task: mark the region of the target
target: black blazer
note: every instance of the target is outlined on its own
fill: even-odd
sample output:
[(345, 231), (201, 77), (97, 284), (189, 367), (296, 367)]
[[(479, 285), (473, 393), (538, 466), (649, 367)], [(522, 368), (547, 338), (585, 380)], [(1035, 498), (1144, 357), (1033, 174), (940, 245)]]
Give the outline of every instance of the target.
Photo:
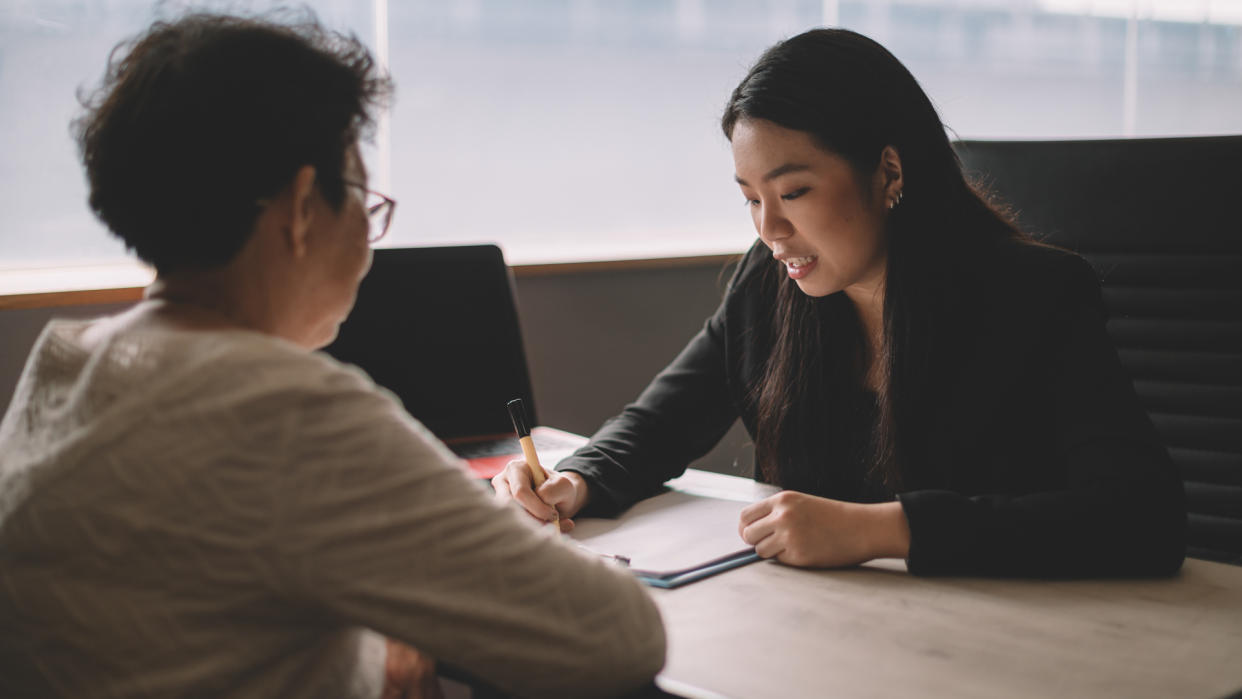
[[(974, 268), (969, 286), (971, 327), (955, 336), (960, 340), (935, 371), (935, 407), (923, 416), (926, 451), (904, 475), (903, 492), (897, 493), (911, 526), (909, 569), (914, 574), (968, 574), (1036, 576), (1159, 575), (1175, 573), (1185, 557), (1185, 508), (1181, 481), (1122, 368), (1104, 326), (1105, 315), (1098, 281), (1088, 263), (1070, 252), (1034, 245), (1007, 242)], [(746, 393), (772, 349), (766, 333), (754, 331), (768, 324), (774, 300), (759, 282), (759, 266), (776, 264), (760, 242), (740, 262), (721, 306), (678, 357), (619, 415), (605, 423), (588, 444), (556, 467), (581, 473), (592, 486), (592, 503), (584, 514), (609, 515), (653, 494), (716, 444), (739, 417), (753, 436), (756, 412)]]

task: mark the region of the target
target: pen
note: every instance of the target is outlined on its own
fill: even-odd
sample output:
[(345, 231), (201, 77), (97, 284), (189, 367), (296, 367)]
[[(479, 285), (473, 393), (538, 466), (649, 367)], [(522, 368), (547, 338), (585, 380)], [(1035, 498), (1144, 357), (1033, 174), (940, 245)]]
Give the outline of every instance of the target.
[[(536, 453), (527, 420), (523, 402), (519, 397), (507, 402), (507, 407), (520, 443), (526, 463), (532, 479), (533, 489), (536, 489), (546, 481), (546, 476)], [(559, 534), (559, 513), (553, 508), (554, 512), (551, 522)]]

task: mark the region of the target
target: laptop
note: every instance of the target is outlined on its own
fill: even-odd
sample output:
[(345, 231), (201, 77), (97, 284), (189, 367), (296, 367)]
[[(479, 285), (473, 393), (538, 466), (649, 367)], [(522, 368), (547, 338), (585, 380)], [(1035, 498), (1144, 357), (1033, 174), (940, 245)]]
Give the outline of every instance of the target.
[[(496, 245), (375, 249), (373, 266), (359, 288), (356, 304), (335, 341), (324, 350), (340, 361), (357, 365), (401, 400), (406, 410), (462, 457), (475, 477), (489, 479), (522, 454), (505, 404), (520, 397), (527, 408), (529, 424), (539, 425), (521, 335), (511, 273)], [(548, 469), (587, 441), (582, 436), (538, 425), (531, 433), (542, 464)]]

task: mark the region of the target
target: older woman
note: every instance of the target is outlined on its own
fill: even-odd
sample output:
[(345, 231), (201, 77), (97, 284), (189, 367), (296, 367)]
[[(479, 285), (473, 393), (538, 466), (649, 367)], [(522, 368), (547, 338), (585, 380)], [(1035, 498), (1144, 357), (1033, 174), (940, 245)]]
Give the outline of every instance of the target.
[[(95, 213), (159, 275), (141, 303), (121, 315), (86, 322), (52, 321), (37, 341), (0, 432), (0, 696), (379, 696), (385, 675), (385, 635), (517, 693), (576, 696), (623, 691), (647, 683), (663, 663), (664, 639), (657, 610), (631, 577), (542, 535), (510, 509), (495, 506), (436, 439), (360, 372), (313, 351), (332, 340), (371, 261), (369, 244), (385, 233), (394, 203), (370, 191), (356, 143), (390, 86), (357, 40), (325, 32), (312, 21), (294, 24), (197, 14), (155, 26), (116, 53), (103, 84), (77, 125)], [(390, 680), (408, 679), (413, 651), (397, 645), (387, 658)]]

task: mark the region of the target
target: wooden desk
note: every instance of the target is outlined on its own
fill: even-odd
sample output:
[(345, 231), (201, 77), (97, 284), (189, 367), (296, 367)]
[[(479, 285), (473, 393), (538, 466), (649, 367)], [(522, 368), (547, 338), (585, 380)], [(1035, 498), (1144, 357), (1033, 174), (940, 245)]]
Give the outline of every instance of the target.
[[(907, 574), (902, 560), (882, 560), (860, 568), (828, 571), (801, 570), (770, 562), (757, 563), (673, 590), (652, 590), (669, 632), (669, 662), (657, 682), (665, 690), (690, 696), (747, 698), (794, 697), (1220, 697), (1242, 689), (1242, 568), (1190, 559), (1178, 577), (1158, 580), (1037, 581), (966, 578), (917, 578)], [(754, 494), (756, 486), (750, 480), (695, 472), (678, 483), (683, 490)]]

